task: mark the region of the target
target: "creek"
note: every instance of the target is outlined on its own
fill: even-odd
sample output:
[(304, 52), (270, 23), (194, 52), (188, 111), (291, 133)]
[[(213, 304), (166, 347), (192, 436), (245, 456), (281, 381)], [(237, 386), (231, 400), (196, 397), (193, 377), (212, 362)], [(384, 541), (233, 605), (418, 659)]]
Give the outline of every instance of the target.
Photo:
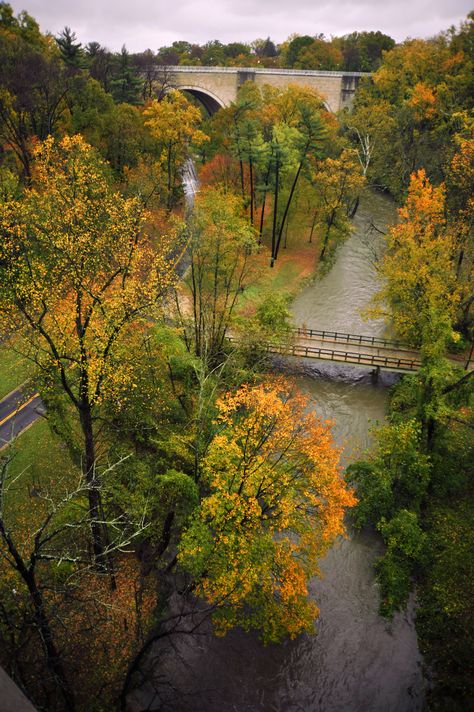
[[(160, 692), (154, 699), (149, 686), (141, 690), (150, 710), (185, 712), (413, 712), (424, 709), (424, 682), (414, 623), (414, 602), (388, 622), (378, 615), (379, 594), (373, 571), (374, 562), (383, 550), (380, 538), (372, 532), (361, 532), (337, 542), (321, 563), (322, 577), (310, 581), (310, 592), (320, 609), (315, 636), (304, 635), (282, 644), (263, 646), (255, 635), (236, 630), (221, 639), (213, 636), (210, 626), (203, 626), (197, 635), (179, 637), (161, 650), (159, 676), (163, 683)], [(334, 265), (326, 276), (305, 287), (293, 303), (294, 322), (315, 328), (378, 336), (385, 332), (382, 320), (363, 321), (360, 312), (379, 286), (372, 258), (381, 238), (375, 230), (367, 235), (367, 227), (372, 221), (381, 231), (396, 218), (393, 203), (379, 195), (369, 195), (362, 203), (356, 216), (352, 235), (339, 249)], [(371, 382), (370, 370), (307, 360), (283, 366), (294, 373), (300, 387), (311, 394), (315, 409), (321, 417), (335, 420), (334, 434), (343, 451), (344, 465), (370, 445), (370, 427), (384, 419), (389, 387), (398, 376), (382, 373), (376, 386)], [(276, 369), (284, 365), (275, 362)]]

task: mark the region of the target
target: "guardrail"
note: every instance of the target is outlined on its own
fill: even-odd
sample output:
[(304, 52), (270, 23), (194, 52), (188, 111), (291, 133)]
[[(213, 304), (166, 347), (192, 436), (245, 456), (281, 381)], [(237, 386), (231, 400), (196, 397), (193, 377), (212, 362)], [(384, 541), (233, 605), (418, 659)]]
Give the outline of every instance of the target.
[(352, 72), (350, 71), (322, 70), (285, 69), (256, 67), (230, 67), (210, 66), (188, 65), (157, 65), (157, 67), (164, 69), (172, 73), (204, 72), (205, 73), (236, 73), (240, 72), (249, 73), (247, 72), (262, 74), (286, 75), (321, 76), (328, 76), (341, 77), (345, 76), (352, 77), (368, 77), (372, 74), (368, 72)]

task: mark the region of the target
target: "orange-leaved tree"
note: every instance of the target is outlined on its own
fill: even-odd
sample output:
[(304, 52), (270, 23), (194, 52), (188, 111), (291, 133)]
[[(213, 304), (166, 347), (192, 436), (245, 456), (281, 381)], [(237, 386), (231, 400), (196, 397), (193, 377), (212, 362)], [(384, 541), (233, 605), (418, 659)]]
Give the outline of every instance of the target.
[(445, 214), (445, 186), (433, 187), (424, 173), (424, 169), (412, 174), (406, 203), (399, 211), (400, 219), (399, 224), (392, 227), (388, 235), (388, 249), (380, 268), (385, 281), (378, 298), (391, 306), (391, 315), (397, 335), (413, 345), (419, 345), (431, 351), (439, 350), (444, 354), (446, 344), (452, 337), (452, 332), (459, 296), (456, 280), (456, 244), (453, 230), (447, 229)]
[(293, 637), (305, 630), (311, 630), (318, 611), (316, 604), (308, 599), (307, 579), (318, 573), (318, 561), (339, 534), (344, 534), (343, 518), (346, 508), (355, 504), (356, 499), (340, 477), (339, 452), (333, 441), (330, 423), (321, 421), (309, 407), (308, 398), (295, 390), (294, 384), (282, 377), (275, 377), (255, 385), (245, 384), (235, 392), (226, 393), (217, 403), (216, 433), (202, 464), (202, 485), (206, 493), (182, 538), (178, 559), (181, 567), (190, 573), (197, 590), (215, 609), (214, 618), (217, 632), (223, 633), (235, 625), (260, 629), (265, 641), (276, 641), (287, 635)]
[(138, 198), (124, 199), (110, 184), (107, 167), (79, 135), (56, 142), (51, 137), (36, 147), (32, 186), (25, 191), (23, 201), (11, 200), (0, 204), (0, 314), (6, 331), (18, 333), (17, 348), (33, 360), (52, 389), (63, 394), (75, 414), (80, 444), (78, 454), (87, 483), (93, 546), (96, 561), (103, 563), (107, 537), (102, 521), (100, 488), (97, 471), (98, 418), (102, 402), (114, 395), (114, 385), (121, 372), (120, 348), (132, 328), (139, 328), (174, 280), (173, 266), (168, 257), (173, 236), (162, 236), (157, 246), (143, 229), (147, 216)]

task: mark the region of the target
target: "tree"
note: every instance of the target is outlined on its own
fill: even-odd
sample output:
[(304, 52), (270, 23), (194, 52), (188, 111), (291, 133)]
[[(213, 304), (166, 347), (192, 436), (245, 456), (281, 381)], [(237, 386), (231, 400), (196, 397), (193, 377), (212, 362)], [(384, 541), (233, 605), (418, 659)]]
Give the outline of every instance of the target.
[(66, 675), (64, 664), (53, 633), (50, 615), (45, 600), (44, 590), (39, 581), (40, 577), (38, 570), (43, 559), (48, 557), (55, 546), (56, 540), (67, 529), (65, 524), (55, 530), (56, 521), (50, 526), (53, 515), (52, 511), (47, 513), (32, 540), (32, 550), (25, 552), (25, 543), (17, 538), (18, 533), (9, 520), (6, 499), (13, 482), (8, 472), (10, 462), (9, 458), (3, 458), (0, 462), (0, 542), (2, 559), (18, 576), (27, 590), (33, 612), (33, 621), (44, 652), (47, 666), (66, 707), (73, 712), (75, 708), (74, 695)]
[(203, 45), (203, 53), (201, 57), (201, 63), (205, 66), (221, 66), (225, 64), (225, 46), (218, 40), (212, 40)]
[(445, 179), (446, 150), (458, 129), (458, 112), (468, 110), (472, 107), (472, 62), (461, 52), (455, 52), (453, 43), (449, 44), (443, 35), (429, 40), (409, 40), (384, 53), (381, 67), (372, 75), (372, 81), (361, 82), (356, 99), (353, 123), (361, 133), (367, 133), (358, 122), (359, 109), (366, 113), (363, 123), (370, 126), (372, 106), (378, 111), (381, 104), (387, 105), (387, 125), (381, 126), (384, 141), (378, 141), (372, 159), (373, 164), (371, 173), (376, 172), (375, 183), (387, 187), (394, 196), (403, 200), (413, 172), (423, 168), (435, 184)]
[(412, 175), (406, 204), (399, 210), (400, 222), (391, 228), (388, 235), (388, 251), (382, 261), (381, 269), (385, 282), (378, 299), (388, 302), (397, 336), (414, 345), (424, 344), (429, 351), (444, 353), (447, 343), (452, 337), (453, 323), (459, 298), (456, 278), (454, 242), (452, 234), (446, 230), (445, 209), (445, 187), (432, 187), (424, 171), (420, 170)]
[(432, 468), (431, 459), (423, 452), (421, 427), (415, 418), (398, 423), (390, 423), (378, 429), (375, 434), (376, 446), (369, 459), (360, 461), (350, 465), (347, 471), (347, 481), (357, 486), (358, 503), (354, 509), (354, 524), (358, 528), (372, 524), (380, 531), (388, 547), (383, 557), (379, 558), (377, 565), (377, 577), (381, 586), (381, 612), (386, 615), (392, 615), (394, 611), (405, 605), (412, 585), (411, 578), (414, 568), (421, 562), (427, 537), (420, 529), (421, 512), (429, 490)]
[(224, 131), (226, 126), (231, 138), (231, 147), (239, 163), (241, 190), (244, 201), (250, 208), (250, 220), (252, 224), (258, 209), (260, 209), (259, 232), (261, 241), (263, 235), (267, 198), (271, 195), (273, 212), (271, 224), (271, 267), (277, 257), (291, 207), (300, 181), (307, 171), (310, 160), (322, 155), (328, 143), (328, 133), (326, 123), (322, 115), (322, 100), (315, 92), (295, 86), (288, 87), (284, 92), (265, 85), (260, 89), (253, 84), (245, 83), (240, 90), (236, 104), (226, 112), (222, 112), (217, 130)]
[(352, 71), (373, 72), (380, 66), (384, 52), (390, 50), (395, 46), (395, 42), (391, 37), (384, 34), (379, 31), (374, 32), (354, 32), (339, 39), (337, 41), (341, 48), (344, 60), (343, 69), (347, 71)]
[(303, 98), (299, 107), (299, 119), (297, 125), (298, 134), (295, 138), (294, 146), (297, 153), (297, 164), (283, 214), (281, 219), (277, 238), (272, 243), (272, 252), (271, 267), (278, 255), (280, 244), (288, 214), (302, 170), (308, 165), (310, 158), (317, 159), (322, 157), (322, 148), (326, 135), (325, 128), (321, 120), (319, 113), (315, 113), (310, 101), (305, 102)]
[(0, 205), (2, 240), (0, 251), (0, 312), (8, 329), (21, 335), (21, 351), (36, 364), (47, 384), (63, 394), (76, 416), (82, 443), (79, 451), (84, 477), (89, 486), (89, 505), (94, 553), (97, 562), (104, 566), (107, 536), (102, 523), (100, 487), (97, 458), (97, 414), (104, 399), (113, 398), (113, 382), (121, 368), (115, 357), (117, 348), (133, 325), (139, 329), (140, 319), (151, 314), (157, 302), (173, 282), (173, 268), (167, 257), (171, 242), (165, 235), (155, 247), (143, 229), (146, 215), (138, 199), (124, 199), (111, 188), (105, 165), (80, 136), (63, 138), (58, 144), (51, 137), (36, 148), (35, 180), (22, 202), (11, 201)]
[[(115, 517), (108, 520), (108, 529), (112, 534), (109, 553), (114, 553), (117, 563), (114, 587), (90, 565), (88, 538), (89, 515), (86, 506), (89, 486), (79, 471), (53, 472), (50, 482), (46, 473), (41, 471), (41, 480), (32, 488), (27, 470), (19, 471), (16, 466), (14, 444), (0, 460), (0, 583), (2, 598), (0, 617), (1, 662), (22, 682), (36, 705), (54, 710), (90, 709), (90, 699), (99, 700), (107, 706), (121, 682), (125, 660), (143, 640), (150, 618), (151, 607), (154, 596), (150, 586), (142, 583), (141, 600), (136, 596), (139, 588), (138, 562), (133, 563), (129, 554), (145, 529), (143, 523), (144, 507), (133, 520)], [(123, 627), (123, 615), (128, 618), (128, 626)]]
[(116, 67), (113, 78), (110, 82), (110, 90), (115, 100), (119, 103), (127, 103), (135, 105), (140, 104), (140, 96), (142, 89), (142, 80), (137, 76), (136, 71), (132, 64), (129, 52), (127, 50), (125, 45), (123, 45), (119, 56), (115, 57)]
[(175, 203), (182, 187), (181, 172), (188, 155), (190, 142), (198, 145), (209, 139), (198, 127), (201, 120), (200, 111), (187, 100), (182, 93), (176, 90), (171, 90), (160, 102), (154, 101), (144, 109), (145, 124), (157, 142), (158, 161), (163, 167), (166, 178), (166, 205), (169, 210)]
[(63, 60), (70, 68), (80, 69), (83, 65), (83, 54), (82, 45), (79, 41), (78, 43), (76, 34), (66, 25), (56, 39)]
[(152, 50), (148, 49), (146, 51), (133, 56), (133, 62), (140, 73), (143, 81), (142, 90), (142, 98), (144, 102), (148, 101), (154, 96), (154, 87), (159, 75), (159, 67), (157, 63), (157, 60)]
[(181, 320), (185, 329), (185, 335), (189, 348), (211, 366), (220, 360), (224, 351), (225, 339), (232, 321), (238, 297), (244, 287), (248, 285), (253, 269), (251, 258), (257, 247), (254, 231), (242, 214), (242, 204), (238, 197), (219, 188), (204, 190), (197, 198), (193, 213), (188, 224), (191, 262), (189, 275), (184, 277), (185, 296), (190, 303), (179, 307)]
[(328, 42), (323, 39), (315, 39), (312, 44), (303, 47), (298, 53), (293, 67), (303, 69), (319, 69), (329, 71), (341, 69), (343, 60), (342, 53), (334, 43)]
[(313, 225), (318, 225), (321, 231), (321, 243), (320, 259), (324, 260), (327, 251), (336, 235), (339, 241), (347, 237), (350, 231), (350, 225), (349, 214), (354, 201), (358, 199), (364, 183), (364, 179), (360, 172), (352, 150), (345, 149), (338, 159), (327, 158), (317, 164), (317, 168), (311, 178), (316, 191), (316, 205)]
[(318, 561), (338, 535), (344, 533), (343, 512), (357, 501), (340, 478), (338, 463), (339, 454), (333, 443), (329, 425), (320, 421), (313, 412), (308, 412), (308, 399), (294, 390), (291, 383), (280, 377), (255, 385), (244, 384), (238, 391), (225, 394), (217, 403), (216, 433), (201, 467), (201, 480), (205, 495), (181, 541), (178, 558), (179, 565), (192, 576), (197, 592), (216, 608), (214, 619), (217, 630), (221, 634), (236, 625), (260, 629), (265, 641), (276, 641), (287, 635), (294, 637), (304, 630), (311, 631), (318, 611), (314, 603), (308, 601), (307, 580), (318, 572)]
[(367, 105), (360, 104), (351, 116), (347, 117), (347, 129), (357, 140), (357, 154), (363, 175), (372, 178), (372, 182), (384, 187), (385, 157), (384, 148), (390, 139), (390, 133), (394, 127), (394, 121), (390, 111), (390, 104), (385, 101), (373, 102)]
[(284, 66), (290, 68), (294, 67), (300, 52), (305, 48), (306, 48), (313, 44), (314, 38), (307, 35), (294, 37), (289, 43), (287, 49), (285, 53)]
[(89, 42), (85, 48), (85, 62), (91, 77), (100, 82), (105, 91), (109, 92), (110, 86), (110, 80), (112, 76), (113, 68), (113, 58), (112, 54), (107, 48), (103, 47), (97, 42)]
[(30, 177), (32, 143), (37, 138), (43, 141), (48, 135), (57, 133), (68, 108), (66, 100), (72, 86), (72, 80), (60, 59), (57, 49), (48, 45), (46, 39), (35, 35), (31, 42), (29, 31), (25, 39), (20, 25), (16, 34), (4, 29), (0, 26), (0, 137), (5, 147), (13, 151), (22, 169), (23, 178), (28, 181)]
[(460, 134), (455, 136), (456, 146), (456, 151), (447, 169), (446, 186), (447, 190), (446, 201), (448, 216), (448, 229), (453, 233), (456, 255), (456, 276), (459, 282), (460, 290), (460, 313), (457, 320), (457, 325), (467, 338), (474, 338), (472, 331), (473, 324), (472, 307), (474, 303), (474, 296), (472, 286), (472, 278), (474, 246), (473, 232), (474, 216), (474, 140), (472, 128), (467, 127), (466, 135)]

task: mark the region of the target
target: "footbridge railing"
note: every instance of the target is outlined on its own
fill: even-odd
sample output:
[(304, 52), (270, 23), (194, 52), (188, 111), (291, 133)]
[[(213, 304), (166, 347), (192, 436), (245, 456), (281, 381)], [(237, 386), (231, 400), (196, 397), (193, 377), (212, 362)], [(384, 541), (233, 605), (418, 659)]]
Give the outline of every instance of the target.
[(296, 327), (291, 330), (293, 334), (298, 337), (303, 338), (334, 341), (342, 343), (364, 345), (375, 347), (407, 351), (415, 351), (415, 349), (402, 342), (389, 340), (384, 338), (364, 335), (360, 335), (343, 332), (326, 330), (318, 330), (302, 326)]
[[(259, 342), (258, 346), (266, 352), (303, 358), (310, 358), (348, 364), (369, 366), (391, 370), (410, 372), (417, 371), (421, 366), (421, 361), (416, 358), (407, 358), (391, 354), (383, 355), (375, 353), (368, 353), (337, 349), (331, 349), (298, 343), (278, 344), (270, 342)], [(229, 341), (236, 343), (242, 343), (240, 339), (230, 336)]]

